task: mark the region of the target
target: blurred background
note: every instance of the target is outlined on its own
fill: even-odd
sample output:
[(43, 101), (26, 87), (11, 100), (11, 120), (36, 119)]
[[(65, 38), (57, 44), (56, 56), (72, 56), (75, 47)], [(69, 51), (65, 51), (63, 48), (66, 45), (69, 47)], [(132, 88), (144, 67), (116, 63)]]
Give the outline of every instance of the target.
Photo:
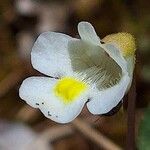
[(136, 111), (135, 115), (136, 139), (136, 145), (137, 149), (146, 150), (150, 149), (149, 141), (150, 137), (150, 111), (147, 110), (150, 102), (150, 19), (150, 8), (149, 1), (145, 0), (0, 0), (0, 150), (84, 150), (109, 149), (104, 146), (106, 145), (110, 145), (110, 150), (124, 149), (126, 144), (127, 124), (127, 111), (126, 102), (124, 99), (124, 107), (122, 106), (118, 112), (113, 115), (110, 113), (104, 116), (95, 116), (91, 114), (85, 109), (78, 118), (80, 119), (70, 124), (62, 125), (57, 124), (43, 116), (41, 112), (26, 105), (18, 96), (18, 90), (21, 83), (25, 78), (34, 75), (39, 75), (41, 74), (33, 69), (30, 62), (30, 52), (34, 42), (39, 34), (45, 31), (55, 31), (65, 33), (78, 38), (77, 27), (78, 22), (83, 21), (89, 21), (95, 28), (98, 35), (102, 38), (109, 34), (120, 32), (128, 32), (134, 35), (136, 39), (137, 47), (136, 72), (135, 74), (136, 82)]

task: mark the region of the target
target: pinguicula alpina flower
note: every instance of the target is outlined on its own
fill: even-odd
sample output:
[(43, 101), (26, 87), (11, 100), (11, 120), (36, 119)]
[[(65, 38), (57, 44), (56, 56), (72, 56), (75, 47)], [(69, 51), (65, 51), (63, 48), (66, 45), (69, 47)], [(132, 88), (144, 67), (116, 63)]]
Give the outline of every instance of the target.
[(62, 33), (48, 32), (43, 33), (39, 36), (34, 45), (31, 54), (31, 59), (33, 67), (42, 73), (50, 77), (30, 77), (24, 80), (19, 91), (20, 97), (30, 105), (35, 108), (39, 108), (47, 118), (49, 118), (59, 123), (66, 123), (71, 121), (78, 116), (85, 104), (86, 104), (89, 111), (93, 114), (104, 114), (108, 112), (120, 102), (131, 85), (132, 77), (134, 67), (135, 51), (135, 42), (133, 37), (127, 33), (119, 33), (106, 36), (102, 41), (97, 35), (92, 25), (87, 22), (80, 22), (78, 25), (78, 29), (81, 39), (76, 39)]

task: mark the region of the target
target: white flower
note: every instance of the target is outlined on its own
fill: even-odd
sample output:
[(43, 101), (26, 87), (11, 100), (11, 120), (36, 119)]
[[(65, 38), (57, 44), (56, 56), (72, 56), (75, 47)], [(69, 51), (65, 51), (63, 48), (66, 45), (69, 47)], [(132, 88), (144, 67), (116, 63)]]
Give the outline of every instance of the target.
[(107, 36), (103, 39), (104, 43), (100, 40), (91, 24), (87, 22), (79, 22), (78, 29), (81, 39), (76, 39), (62, 33), (46, 32), (40, 35), (34, 45), (31, 54), (31, 59), (33, 67), (42, 73), (51, 77), (30, 77), (23, 81), (19, 91), (20, 97), (33, 107), (40, 109), (46, 117), (60, 123), (66, 123), (71, 121), (78, 116), (85, 104), (86, 104), (89, 111), (93, 114), (103, 114), (108, 112), (119, 103), (125, 94), (131, 83), (134, 66), (134, 59), (135, 43), (133, 37), (127, 33), (120, 33)]

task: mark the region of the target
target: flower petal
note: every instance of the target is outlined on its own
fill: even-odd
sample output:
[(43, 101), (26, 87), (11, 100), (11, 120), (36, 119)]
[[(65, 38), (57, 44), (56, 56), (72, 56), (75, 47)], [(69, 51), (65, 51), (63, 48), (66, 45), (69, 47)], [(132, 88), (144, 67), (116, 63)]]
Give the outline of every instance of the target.
[(78, 116), (87, 100), (87, 96), (84, 94), (79, 97), (72, 102), (68, 104), (63, 103), (63, 102), (59, 97), (55, 95), (54, 90), (55, 85), (56, 85), (59, 80), (54, 79), (46, 77), (30, 77), (23, 81), (19, 91), (20, 97), (24, 100), (30, 105), (36, 108), (39, 108), (47, 118), (51, 118), (50, 119), (59, 123), (66, 123), (71, 121)]
[(108, 112), (118, 104), (122, 99), (125, 93), (130, 80), (130, 79), (127, 75), (123, 77), (118, 84), (114, 86), (103, 91), (99, 91), (98, 89), (94, 89), (92, 92), (91, 97), (91, 102), (90, 100), (87, 104), (87, 107), (92, 114), (103, 114)]
[(46, 74), (47, 75), (55, 77), (64, 75), (68, 74), (67, 75), (71, 73), (72, 71), (70, 63), (70, 61), (68, 53), (68, 42), (72, 40), (73, 40), (73, 38), (67, 35), (61, 33), (49, 32), (45, 32), (40, 35), (36, 41), (32, 49), (31, 55), (31, 59), (33, 67), (42, 73)]
[(127, 71), (127, 63), (126, 61), (121, 54), (118, 48), (111, 44), (104, 44), (103, 48), (116, 63), (121, 67), (122, 71), (122, 76), (118, 84), (115, 85), (102, 91), (99, 91), (95, 86), (91, 92), (91, 101), (88, 102), (87, 105), (88, 108), (91, 113), (96, 114), (103, 114), (108, 112), (120, 102), (125, 94), (130, 81), (130, 78)]
[(126, 57), (127, 64), (128, 68), (127, 66), (128, 70), (128, 71), (130, 79), (130, 83), (129, 83), (127, 91), (128, 91), (131, 86), (132, 83), (133, 73), (135, 65), (135, 56), (133, 56), (135, 55), (131, 56), (127, 58)]
[(114, 59), (114, 60), (121, 68), (123, 72), (127, 72), (127, 63), (123, 56), (122, 56), (121, 52), (115, 45), (111, 44), (103, 44), (102, 46), (103, 48), (109, 56), (113, 59)]
[(78, 31), (80, 36), (82, 40), (89, 42), (95, 45), (100, 45), (100, 39), (97, 35), (94, 28), (90, 23), (86, 22), (82, 21), (84, 22), (80, 22), (78, 25)]

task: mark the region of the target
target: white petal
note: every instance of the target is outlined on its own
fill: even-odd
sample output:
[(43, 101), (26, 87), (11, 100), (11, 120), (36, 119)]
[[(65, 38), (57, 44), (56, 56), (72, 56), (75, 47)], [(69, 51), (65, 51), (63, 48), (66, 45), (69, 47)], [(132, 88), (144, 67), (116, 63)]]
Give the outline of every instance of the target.
[(135, 65), (135, 56), (131, 56), (127, 58), (126, 57), (128, 71), (130, 79), (130, 83), (129, 83), (127, 91), (128, 91), (131, 86), (132, 83), (133, 73)]
[(82, 40), (89, 42), (95, 45), (100, 45), (100, 39), (97, 35), (94, 28), (90, 23), (86, 22), (80, 22), (78, 25), (78, 31), (80, 36)]
[(23, 81), (22, 85), (21, 85), (19, 93), (21, 98), (27, 102), (28, 104), (32, 106), (40, 109), (47, 118), (51, 118), (50, 119), (59, 123), (67, 123), (71, 121), (78, 116), (87, 100), (87, 96), (84, 95), (86, 94), (81, 95), (78, 99), (68, 104), (65, 104), (54, 94), (53, 89), (58, 80), (46, 77), (30, 77)]
[(34, 45), (31, 54), (31, 59), (33, 67), (39, 71), (47, 75), (55, 77), (58, 76), (67, 75), (71, 73), (69, 72), (72, 72), (70, 61), (68, 53), (68, 42), (72, 40), (73, 40), (73, 38), (67, 35), (60, 33), (50, 32), (47, 32), (43, 33), (39, 36)]
[(123, 56), (122, 56), (121, 52), (115, 45), (111, 44), (103, 44), (102, 46), (106, 52), (107, 53), (108, 53), (111, 58), (114, 59), (114, 60), (121, 68), (123, 72), (127, 72), (127, 63)]
[(87, 106), (90, 112), (94, 114), (103, 114), (108, 112), (120, 102), (125, 94), (130, 81), (130, 78), (128, 74), (127, 67), (127, 63), (126, 61), (121, 54), (118, 48), (111, 44), (103, 44), (103, 46), (102, 46), (104, 49), (115, 62), (121, 67), (122, 71), (122, 76), (118, 84), (115, 85), (102, 91), (99, 91), (95, 86), (92, 92), (91, 90), (91, 101), (87, 103)]
[(118, 84), (114, 86), (103, 91), (99, 91), (98, 89), (93, 90), (91, 94), (91, 102), (90, 100), (87, 104), (87, 107), (92, 114), (103, 114), (108, 112), (118, 104), (122, 99), (125, 93), (130, 80), (130, 79), (127, 75), (123, 77)]

